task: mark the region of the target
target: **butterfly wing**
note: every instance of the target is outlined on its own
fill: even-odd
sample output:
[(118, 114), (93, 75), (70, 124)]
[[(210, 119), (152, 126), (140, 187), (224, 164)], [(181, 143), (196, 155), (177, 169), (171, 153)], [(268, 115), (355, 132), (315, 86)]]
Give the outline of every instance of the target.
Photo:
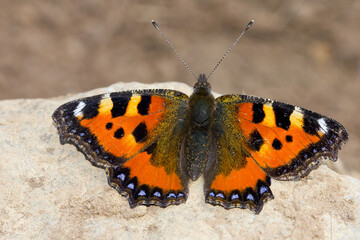
[(227, 208), (236, 207), (249, 208), (258, 213), (266, 200), (273, 198), (270, 188), (270, 177), (280, 180), (295, 180), (307, 175), (313, 169), (317, 167), (321, 158), (327, 157), (335, 162), (341, 145), (348, 139), (348, 135), (343, 126), (334, 120), (302, 108), (270, 100), (244, 95), (227, 95), (216, 98), (217, 108), (215, 112), (214, 133), (217, 146), (216, 158), (214, 162), (216, 170), (208, 170), (205, 174), (208, 183), (205, 187), (206, 201), (212, 204), (218, 204)]
[(157, 205), (165, 207), (171, 204), (178, 204), (184, 202), (187, 196), (187, 178), (179, 166), (180, 151), (186, 114), (186, 102), (189, 97), (179, 91), (165, 90), (134, 90), (136, 91), (118, 92), (90, 97), (70, 102), (61, 106), (54, 112), (53, 117), (59, 132), (61, 144), (70, 143), (76, 146), (95, 167), (107, 168), (108, 183), (128, 198), (131, 207), (139, 205)]

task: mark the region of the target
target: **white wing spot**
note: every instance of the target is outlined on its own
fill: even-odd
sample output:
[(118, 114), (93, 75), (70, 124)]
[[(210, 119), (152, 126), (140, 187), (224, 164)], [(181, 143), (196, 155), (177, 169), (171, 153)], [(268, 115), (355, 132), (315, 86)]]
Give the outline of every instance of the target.
[(110, 93), (106, 93), (102, 95), (102, 99), (110, 98)]
[(85, 102), (81, 101), (80, 101), (78, 105), (73, 112), (74, 116), (78, 117), (82, 117), (83, 113), (82, 112), (83, 108), (86, 106)]
[(320, 118), (319, 120), (318, 118), (318, 123), (320, 126), (320, 131), (324, 133), (327, 133), (328, 131), (328, 127), (326, 123), (324, 118)]
[(299, 107), (295, 106), (295, 111), (300, 113), (303, 114), (303, 110)]

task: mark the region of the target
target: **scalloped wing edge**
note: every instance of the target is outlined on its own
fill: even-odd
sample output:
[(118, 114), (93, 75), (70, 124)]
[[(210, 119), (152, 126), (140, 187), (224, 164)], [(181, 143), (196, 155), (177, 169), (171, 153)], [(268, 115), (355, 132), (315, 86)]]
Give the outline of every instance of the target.
[[(152, 188), (147, 185), (142, 185), (138, 186), (138, 182), (136, 177), (130, 178), (128, 173), (127, 168), (116, 167), (112, 167), (110, 168), (106, 168), (107, 172), (107, 176), (109, 185), (117, 190), (121, 195), (126, 197), (129, 202), (131, 208), (142, 205), (149, 206), (153, 205), (158, 206), (164, 208), (171, 205), (178, 205), (186, 202), (188, 194), (188, 190), (184, 188), (184, 191), (169, 191), (165, 192), (160, 188), (156, 187)], [(119, 172), (115, 173), (116, 169), (119, 168)], [(117, 174), (116, 178), (115, 174)]]
[(271, 182), (271, 178), (267, 176), (265, 182), (259, 179), (255, 191), (251, 187), (247, 188), (243, 191), (235, 190), (231, 192), (231, 193), (227, 195), (221, 191), (217, 191), (212, 189), (205, 192), (205, 202), (215, 206), (218, 205), (223, 207), (226, 209), (239, 208), (244, 209), (248, 209), (252, 211), (257, 214), (260, 213), (265, 203), (270, 200), (275, 198), (274, 197), (270, 188)]

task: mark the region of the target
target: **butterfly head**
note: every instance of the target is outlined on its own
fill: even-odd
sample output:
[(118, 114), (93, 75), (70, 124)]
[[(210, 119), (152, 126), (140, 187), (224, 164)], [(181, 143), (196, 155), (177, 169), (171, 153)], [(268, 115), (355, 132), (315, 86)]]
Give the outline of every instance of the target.
[(194, 86), (194, 92), (204, 91), (209, 93), (211, 90), (211, 86), (209, 82), (208, 83), (207, 78), (205, 74), (200, 74), (196, 83)]

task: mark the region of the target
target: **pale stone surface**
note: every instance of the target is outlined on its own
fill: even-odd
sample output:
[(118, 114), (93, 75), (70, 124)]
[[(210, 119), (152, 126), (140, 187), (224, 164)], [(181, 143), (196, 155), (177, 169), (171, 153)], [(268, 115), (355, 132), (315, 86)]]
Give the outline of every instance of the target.
[(265, 204), (263, 211), (258, 216), (247, 210), (234, 209), (225, 211), (222, 207), (214, 207), (204, 202), (201, 179), (190, 185), (190, 194), (186, 204), (166, 208), (146, 207), (129, 208), (128, 201), (107, 184), (106, 176), (104, 170), (93, 167), (73, 145), (60, 145), (57, 131), (51, 119), (52, 112), (60, 105), (70, 100), (99, 93), (140, 88), (171, 88), (190, 93), (192, 88), (182, 84), (168, 83), (149, 85), (135, 83), (119, 84), (85, 93), (51, 99), (15, 100), (0, 102), (0, 192), (0, 239), (137, 239), (141, 238), (152, 239), (229, 239), (233, 238), (248, 239), (360, 239), (360, 183), (357, 179), (336, 173), (324, 165), (302, 180), (286, 182), (273, 181), (271, 186), (275, 199)]

